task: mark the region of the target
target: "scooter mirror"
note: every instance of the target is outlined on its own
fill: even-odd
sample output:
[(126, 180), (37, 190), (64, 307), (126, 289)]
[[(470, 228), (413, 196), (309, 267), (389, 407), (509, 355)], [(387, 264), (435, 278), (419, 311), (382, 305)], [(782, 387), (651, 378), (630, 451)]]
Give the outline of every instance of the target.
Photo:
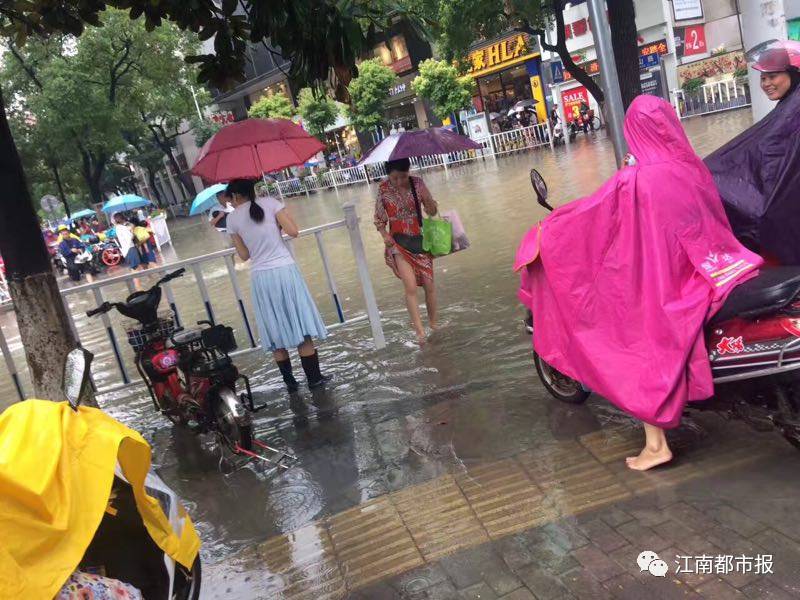
[(547, 202), (548, 191), (546, 183), (540, 173), (535, 169), (531, 169), (530, 174), (531, 183), (537, 196), (538, 203), (552, 212), (553, 209)]
[(90, 366), (93, 359), (93, 354), (87, 350), (79, 347), (73, 350), (68, 354), (65, 362), (63, 386), (65, 396), (71, 407), (76, 411), (82, 399), (88, 391), (89, 382)]

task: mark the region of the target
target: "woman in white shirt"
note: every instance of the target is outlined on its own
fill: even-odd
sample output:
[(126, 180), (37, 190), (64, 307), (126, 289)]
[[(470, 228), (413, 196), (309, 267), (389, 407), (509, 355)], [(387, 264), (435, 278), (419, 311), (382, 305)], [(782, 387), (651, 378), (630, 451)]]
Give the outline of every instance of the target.
[(287, 349), (296, 346), (310, 387), (314, 388), (324, 384), (329, 379), (321, 374), (318, 356), (312, 338), (323, 340), (327, 337), (327, 331), (305, 282), (282, 236), (282, 232), (294, 238), (299, 234), (298, 228), (281, 201), (271, 197), (255, 198), (254, 181), (238, 179), (230, 182), (227, 189), (232, 198), (235, 210), (227, 216), (227, 228), (239, 256), (244, 261), (250, 261), (252, 297), (263, 349), (271, 351), (290, 393), (296, 391), (299, 386), (293, 375), (291, 362)]

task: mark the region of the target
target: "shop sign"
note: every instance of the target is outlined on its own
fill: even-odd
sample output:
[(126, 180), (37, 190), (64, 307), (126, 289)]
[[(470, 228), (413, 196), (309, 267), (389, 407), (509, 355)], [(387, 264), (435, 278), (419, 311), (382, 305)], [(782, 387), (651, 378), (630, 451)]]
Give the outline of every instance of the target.
[(581, 18), (581, 19), (565, 25), (564, 31), (565, 39), (570, 39), (574, 37), (579, 37), (586, 34), (590, 31), (589, 23), (587, 18)]
[(702, 19), (703, 15), (702, 0), (673, 0), (673, 8), (675, 21), (697, 19)]
[(714, 56), (687, 64), (678, 66), (677, 70), (678, 76), (678, 84), (682, 87), (685, 82), (692, 79), (701, 79), (714, 81), (739, 71), (746, 70), (747, 64), (742, 50), (728, 53)]
[(706, 41), (704, 25), (700, 24), (677, 28), (675, 28), (676, 40), (676, 52), (678, 57), (687, 56), (691, 56), (705, 53), (708, 51)]
[(656, 96), (663, 97), (663, 92), (661, 74), (659, 70), (652, 71), (648, 71), (640, 73), (640, 80), (642, 93)]
[(565, 120), (568, 122), (572, 121), (576, 111), (579, 113), (581, 103), (584, 102), (589, 106), (589, 95), (587, 89), (582, 86), (570, 89), (562, 92), (561, 97)]
[(224, 125), (230, 123), (234, 123), (235, 119), (233, 112), (229, 111), (222, 111), (210, 114), (210, 120), (216, 124)]
[(389, 96), (395, 96), (406, 92), (408, 86), (406, 82), (402, 82), (392, 86), (389, 90)]
[[(653, 66), (658, 64), (658, 56), (668, 53), (666, 41), (662, 39), (639, 47), (640, 65), (649, 64)], [(599, 64), (597, 60), (593, 60), (580, 66), (591, 76), (599, 74), (600, 70)], [(574, 79), (568, 71), (564, 70), (564, 81), (570, 81)]]
[(528, 39), (524, 34), (519, 34), (471, 52), (469, 56), (469, 73), (476, 77), (498, 70), (503, 67), (521, 62), (534, 55), (529, 47)]
[(655, 67), (659, 64), (659, 54), (651, 54), (649, 55), (639, 57), (640, 69), (647, 69)]

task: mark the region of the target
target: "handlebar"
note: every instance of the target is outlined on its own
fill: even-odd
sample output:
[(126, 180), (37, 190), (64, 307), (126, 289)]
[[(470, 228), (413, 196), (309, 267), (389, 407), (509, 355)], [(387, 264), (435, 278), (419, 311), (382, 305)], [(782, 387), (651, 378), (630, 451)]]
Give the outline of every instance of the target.
[[(118, 306), (126, 306), (116, 303), (102, 302), (104, 303), (94, 309), (87, 311), (87, 317), (93, 317), (100, 314), (106, 313)], [(150, 291), (174, 279), (181, 277), (185, 274), (185, 268), (181, 268), (177, 270), (169, 273), (155, 283), (150, 289)], [(140, 292), (137, 294), (146, 294), (146, 292)]]
[(97, 315), (109, 312), (114, 306), (114, 305), (108, 302), (105, 302), (96, 308), (86, 312), (87, 317), (93, 317)]
[(181, 268), (177, 270), (167, 274), (161, 279), (152, 287), (160, 286), (161, 284), (166, 283), (174, 279), (181, 277), (185, 274), (185, 268)]

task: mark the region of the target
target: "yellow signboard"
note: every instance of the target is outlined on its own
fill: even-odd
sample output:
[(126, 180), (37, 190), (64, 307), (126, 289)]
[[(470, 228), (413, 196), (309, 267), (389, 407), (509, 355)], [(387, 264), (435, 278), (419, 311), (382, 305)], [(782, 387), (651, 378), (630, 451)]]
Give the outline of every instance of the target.
[(469, 54), (469, 73), (476, 78), (524, 61), (540, 55), (530, 51), (528, 40), (524, 34), (516, 34), (474, 51)]

